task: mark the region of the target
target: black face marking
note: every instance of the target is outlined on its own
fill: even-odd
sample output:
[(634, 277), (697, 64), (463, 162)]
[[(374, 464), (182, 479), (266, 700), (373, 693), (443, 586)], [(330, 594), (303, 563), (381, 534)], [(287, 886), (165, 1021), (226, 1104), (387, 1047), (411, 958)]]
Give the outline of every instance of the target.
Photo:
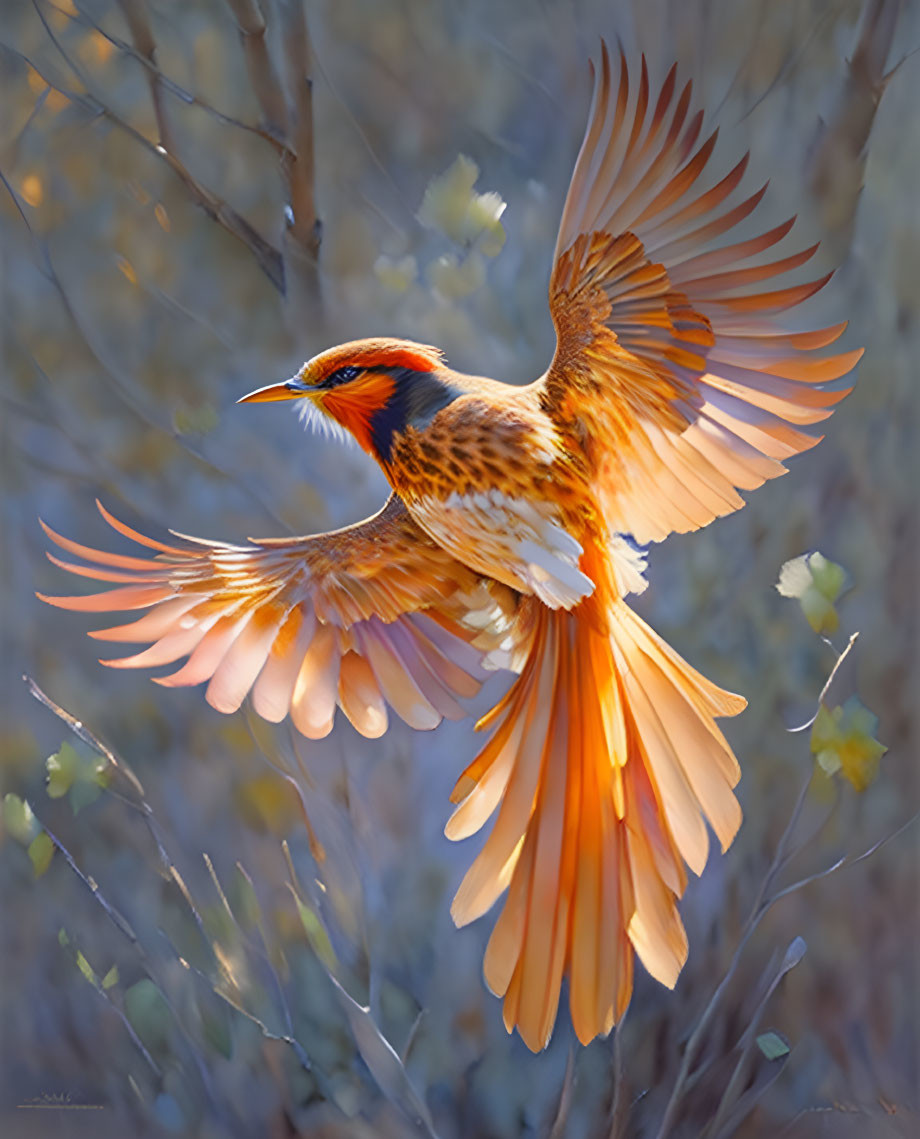
[(354, 365), (346, 365), (337, 369), (326, 377), (319, 386), (323, 388), (331, 388), (354, 380), (360, 375), (363, 369)]
[(457, 388), (431, 372), (420, 372), (404, 368), (388, 368), (379, 370), (389, 372), (395, 380), (395, 391), (388, 403), (375, 414), (371, 421), (371, 437), (377, 455), (383, 462), (389, 462), (395, 435), (401, 433), (409, 426), (423, 428), (427, 426), (435, 414), (463, 393)]

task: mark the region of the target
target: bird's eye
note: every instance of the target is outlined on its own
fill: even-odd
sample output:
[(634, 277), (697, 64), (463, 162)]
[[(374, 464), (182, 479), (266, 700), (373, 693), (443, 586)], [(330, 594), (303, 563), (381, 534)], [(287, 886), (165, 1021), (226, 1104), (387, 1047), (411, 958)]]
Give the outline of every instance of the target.
[(336, 382), (344, 383), (355, 379), (359, 375), (360, 370), (357, 366), (347, 365), (336, 370), (333, 377)]

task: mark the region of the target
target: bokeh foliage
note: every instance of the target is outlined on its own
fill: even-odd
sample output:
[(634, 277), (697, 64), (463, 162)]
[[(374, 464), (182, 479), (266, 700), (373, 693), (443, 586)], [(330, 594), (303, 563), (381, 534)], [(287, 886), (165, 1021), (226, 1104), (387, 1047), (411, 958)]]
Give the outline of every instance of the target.
[[(682, 1050), (724, 974), (779, 844), (788, 849), (818, 831), (776, 888), (861, 852), (906, 820), (916, 803), (916, 360), (920, 357), (920, 149), (909, 133), (919, 95), (917, 56), (882, 83), (887, 69), (917, 45), (917, 6), (807, 1), (421, 2), (324, 0), (309, 13), (316, 212), (322, 221), (318, 264), (310, 258), (309, 189), (290, 164), (305, 119), (287, 0), (267, 2), (266, 57), (286, 101), (279, 109), (256, 67), (257, 37), (246, 22), (259, 5), (228, 0), (9, 0), (0, 5), (0, 186), (3, 284), (3, 1134), (40, 1134), (14, 1105), (42, 1095), (103, 1104), (95, 1134), (402, 1136), (651, 1135), (679, 1075)], [(643, 976), (617, 1041), (576, 1047), (565, 1014), (547, 1052), (534, 1058), (502, 1029), (500, 1006), (483, 988), (479, 967), (490, 919), (456, 932), (447, 905), (476, 844), (443, 839), (448, 791), (474, 748), (470, 724), (448, 725), (422, 737), (395, 725), (382, 741), (363, 741), (343, 722), (325, 742), (259, 724), (246, 710), (227, 720), (206, 707), (198, 693), (160, 689), (96, 665), (83, 620), (39, 605), (32, 590), (62, 591), (61, 575), (44, 561), (36, 516), (79, 540), (111, 540), (91, 505), (95, 496), (142, 526), (233, 539), (349, 523), (376, 508), (385, 493), (380, 475), (364, 457), (314, 436), (278, 410), (234, 407), (249, 389), (290, 374), (303, 358), (337, 340), (386, 332), (446, 348), (452, 365), (512, 381), (529, 381), (544, 370), (553, 346), (545, 297), (555, 226), (586, 112), (586, 61), (600, 33), (647, 52), (654, 76), (678, 57), (708, 107), (722, 105), (724, 161), (750, 147), (755, 176), (773, 179), (767, 202), (774, 223), (797, 211), (800, 246), (821, 235), (826, 266), (842, 266), (813, 304), (808, 324), (852, 318), (846, 346), (866, 346), (857, 388), (827, 425), (827, 441), (754, 496), (744, 512), (651, 552), (651, 587), (638, 604), (654, 626), (715, 681), (750, 697), (750, 709), (727, 727), (745, 772), (740, 792), (746, 824), (728, 856), (714, 858), (683, 904), (692, 957), (672, 994)], [(688, 1088), (673, 1134), (908, 1135), (917, 1122), (916, 834), (908, 830), (861, 863), (785, 896), (763, 917), (741, 956), (698, 1049), (706, 1075)], [(69, 730), (22, 686), (23, 672), (113, 747), (113, 756)], [(847, 634), (860, 631), (808, 732), (787, 734), (810, 717)], [(781, 565), (809, 553), (798, 569), (802, 610), (773, 588)], [(795, 841), (783, 837), (800, 788)]]

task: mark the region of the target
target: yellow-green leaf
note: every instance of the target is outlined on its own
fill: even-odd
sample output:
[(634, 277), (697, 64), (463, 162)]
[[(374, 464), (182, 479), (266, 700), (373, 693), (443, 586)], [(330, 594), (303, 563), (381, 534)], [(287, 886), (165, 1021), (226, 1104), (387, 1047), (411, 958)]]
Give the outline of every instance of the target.
[(41, 831), (32, 841), (28, 848), (29, 857), (33, 865), (34, 874), (36, 878), (41, 877), (49, 867), (54, 853), (54, 845), (46, 831)]
[(117, 984), (119, 979), (119, 975), (117, 965), (113, 965), (105, 975), (101, 981), (102, 988), (107, 990)]
[(841, 566), (826, 559), (821, 553), (816, 551), (810, 555), (808, 566), (812, 576), (814, 584), (818, 591), (832, 603), (836, 601), (845, 583), (846, 574)]
[(316, 914), (295, 893), (295, 899), (301, 922), (309, 940), (311, 947), (321, 962), (331, 971), (337, 967), (337, 959), (326, 929)]
[(808, 555), (802, 555), (785, 562), (781, 568), (779, 579), (776, 585), (777, 591), (783, 596), (791, 598), (800, 598), (813, 582), (812, 576), (808, 566)]
[(40, 826), (32, 811), (30, 804), (25, 800), (12, 793), (8, 793), (4, 796), (3, 805), (3, 819), (5, 827), (13, 838), (23, 845), (28, 847), (41, 830)]
[(819, 708), (811, 733), (811, 750), (822, 769), (830, 775), (840, 772), (858, 792), (865, 790), (877, 776), (879, 761), (887, 748), (875, 738), (878, 720), (854, 695), (844, 705), (829, 709), (823, 705)]
[(65, 741), (57, 752), (46, 759), (47, 783), (47, 794), (53, 799), (61, 798), (68, 792), (77, 774), (79, 766), (79, 757), (75, 749)]
[(55, 800), (69, 794), (71, 806), (75, 816), (82, 808), (97, 800), (101, 789), (107, 787), (111, 777), (111, 766), (104, 757), (95, 753), (83, 754), (65, 741), (58, 752), (46, 759), (47, 781), (47, 794)]
[(81, 951), (76, 951), (76, 963), (79, 970), (84, 977), (88, 981), (96, 987), (98, 987), (98, 979), (93, 969)]
[(846, 574), (842, 567), (830, 561), (819, 552), (813, 552), (787, 561), (782, 567), (776, 588), (781, 595), (799, 600), (803, 612), (813, 630), (818, 633), (831, 634), (839, 628), (839, 618), (834, 604), (845, 584)]
[(498, 254), (504, 244), (505, 234), (500, 219), (507, 205), (499, 194), (493, 191), (478, 193), (473, 189), (480, 173), (475, 162), (461, 154), (443, 174), (432, 179), (426, 189), (418, 216), (425, 227), (439, 230), (456, 243), (467, 247), (478, 241), (483, 253), (490, 257)]

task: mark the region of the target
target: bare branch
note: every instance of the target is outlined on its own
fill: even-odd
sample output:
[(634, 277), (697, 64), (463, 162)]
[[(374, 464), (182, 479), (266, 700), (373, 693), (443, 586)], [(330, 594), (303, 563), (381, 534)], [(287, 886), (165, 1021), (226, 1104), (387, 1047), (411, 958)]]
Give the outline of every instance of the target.
[(325, 862), (326, 854), (311, 821), (303, 789), (291, 773), (280, 763), (276, 763), (262, 744), (252, 726), (253, 711), (248, 700), (244, 706), (244, 713), (246, 728), (252, 742), (264, 760), (280, 778), (286, 781), (293, 790), (296, 796), (301, 816), (307, 835), (311, 855), (318, 864)]
[[(227, 480), (251, 498), (280, 526), (290, 533), (290, 527), (278, 515), (271, 504), (232, 470), (221, 466), (191, 444), (181, 433), (159, 421), (128, 388), (94, 342), (73, 305), (51, 259), (47, 244), (36, 236), (23, 209), (19, 198), (0, 168), (0, 181), (9, 193), (29, 234), (44, 276), (57, 292), (66, 311), (87, 349), (95, 359), (117, 395), (136, 416), (149, 427), (173, 440), (197, 461)], [(52, 387), (50, 379), (30, 353), (30, 358), (39, 375)], [(140, 136), (145, 145), (147, 140)]]
[(266, 40), (267, 27), (261, 11), (256, 0), (226, 0), (235, 18), (241, 38), (246, 66), (252, 87), (260, 106), (266, 128), (281, 138), (287, 138), (288, 116), (283, 89), (271, 58)]
[(314, 260), (318, 257), (320, 238), (315, 199), (315, 169), (311, 67), (311, 44), (302, 0), (280, 0), (287, 79), (292, 99), (290, 138), (293, 144), (293, 157), (286, 162), (292, 217), (289, 227), (292, 236)]
[(152, 141), (115, 112), (100, 98), (92, 92), (91, 86), (53, 32), (40, 8), (37, 0), (32, 1), (47, 32), (59, 53), (86, 90), (85, 94), (72, 91), (53, 81), (22, 53), (4, 44), (5, 49), (29, 64), (51, 88), (59, 91), (93, 115), (113, 123), (166, 163), (182, 181), (195, 202), (215, 221), (245, 245), (255, 257), (261, 268), (280, 293), (285, 293), (285, 275), (281, 253), (268, 241), (243, 217), (218, 195), (197, 181), (181, 160), (165, 146)]
[(920, 812), (916, 812), (894, 831), (880, 839), (856, 857), (843, 856), (832, 864), (824, 869), (801, 879), (780, 890), (764, 902), (765, 911), (782, 898), (800, 890), (811, 883), (825, 878), (839, 870), (850, 868), (869, 858), (885, 845), (899, 836), (920, 818)]
[(107, 760), (113, 768), (127, 780), (139, 797), (143, 797), (145, 793), (142, 785), (137, 777), (126, 764), (122, 763), (111, 749), (105, 744), (78, 719), (55, 702), (41, 689), (31, 677), (25, 675), (23, 678), (32, 696), (59, 717), (79, 739)]
[(657, 1139), (666, 1139), (676, 1122), (685, 1087), (688, 1083), (695, 1059), (722, 998), (734, 975), (745, 947), (769, 908), (765, 900), (773, 882), (785, 863), (787, 846), (800, 816), (811, 781), (811, 771), (801, 787), (787, 825), (779, 841), (771, 863), (758, 891), (755, 902), (743, 927), (738, 943), (725, 973), (713, 993), (687, 1043), (679, 1070), (657, 1134)]
[(89, 891), (111, 921), (123, 936), (125, 936), (142, 959), (146, 959), (146, 953), (131, 925), (115, 906), (108, 902), (93, 878), (84, 873), (68, 850), (43, 821), (37, 819), (54, 846), (61, 854), (72, 871)]
[(156, 64), (156, 44), (150, 24), (144, 0), (117, 0), (128, 25), (137, 55), (148, 62), (155, 69), (146, 71), (160, 144), (171, 154), (174, 150), (175, 140), (164, 102), (164, 89)]
[(788, 972), (800, 962), (806, 951), (806, 946), (802, 937), (796, 937), (790, 945), (781, 963), (768, 983), (749, 1020), (737, 1046), (738, 1056), (734, 1069), (719, 1104), (708, 1133), (719, 1135), (731, 1111), (740, 1101), (749, 1076), (751, 1052), (755, 1038), (768, 1002)]
[(829, 120), (819, 125), (808, 160), (808, 185), (820, 207), (826, 235), (824, 240), (833, 251), (836, 259), (842, 261), (849, 250), (857, 207), (864, 177), (868, 141), (884, 91), (895, 70), (885, 73), (886, 60), (895, 41), (901, 6), (900, 0), (866, 0), (858, 40), (847, 66), (847, 73)]
[[(31, 678), (24, 677), (31, 694), (62, 720), (80, 739), (106, 758), (116, 770), (129, 779), (138, 795), (138, 802), (120, 795), (109, 787), (106, 792), (142, 814), (154, 839), (162, 867), (176, 885), (187, 905), (205, 942), (214, 952), (214, 946), (206, 931), (202, 917), (181, 874), (165, 848), (152, 809), (144, 796), (142, 785), (126, 763), (119, 757), (79, 720), (47, 696)], [(94, 880), (83, 872), (64, 846), (42, 823), (52, 842), (113, 923), (135, 948), (152, 978), (148, 956), (129, 923), (105, 897)], [(216, 994), (260, 1028), (266, 1038), (280, 1041), (290, 1046), (305, 1069), (311, 1070), (310, 1061), (301, 1044), (290, 1034), (274, 1034), (261, 1020), (237, 1002), (225, 991), (210, 985), (210, 980), (205, 978)], [(196, 1052), (193, 1041), (168, 997), (161, 987), (161, 992), (190, 1048), (205, 1089), (217, 1110), (221, 1110), (212, 1093), (209, 1077)], [(222, 902), (236, 925), (236, 921), (209, 861), (205, 854), (205, 861), (217, 886)], [(291, 1030), (291, 1015), (282, 993), (281, 1001), (287, 1024)]]
[(315, 166), (311, 66), (311, 47), (303, 0), (279, 0), (282, 39), (284, 44), (285, 72), (290, 100), (289, 133), (290, 150), (283, 161), (288, 203), (285, 251), (285, 261), (292, 286), (296, 282), (297, 288), (289, 300), (295, 329), (303, 328), (304, 311), (319, 315), (322, 302), (319, 272), (321, 225), (317, 215), (315, 192)]
[(261, 138), (273, 146), (279, 153), (285, 150), (284, 140), (275, 132), (262, 126), (252, 125), (222, 111), (207, 100), (189, 91), (164, 73), (155, 62), (143, 55), (132, 45), (106, 29), (86, 11), (73, 12), (58, 8), (67, 17), (82, 26), (91, 28), (119, 51), (133, 59), (155, 76), (162, 88), (187, 106), (195, 106), (223, 123)]

